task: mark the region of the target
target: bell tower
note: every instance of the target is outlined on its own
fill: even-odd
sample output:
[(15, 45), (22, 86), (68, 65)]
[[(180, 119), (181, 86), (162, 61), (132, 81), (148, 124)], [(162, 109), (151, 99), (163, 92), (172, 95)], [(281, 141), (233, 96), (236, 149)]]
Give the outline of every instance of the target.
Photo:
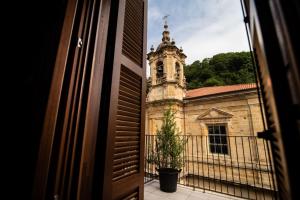
[(150, 102), (168, 100), (182, 101), (185, 96), (185, 79), (183, 69), (183, 65), (185, 64), (185, 60), (186, 56), (183, 52), (182, 48), (178, 48), (175, 44), (175, 40), (170, 41), (170, 33), (168, 29), (167, 19), (166, 21), (167, 16), (165, 16), (164, 30), (162, 33), (162, 41), (155, 50), (153, 46), (151, 47), (150, 51), (147, 55), (147, 59), (149, 60), (150, 70), (150, 76), (148, 80), (149, 91), (147, 97), (147, 102)]

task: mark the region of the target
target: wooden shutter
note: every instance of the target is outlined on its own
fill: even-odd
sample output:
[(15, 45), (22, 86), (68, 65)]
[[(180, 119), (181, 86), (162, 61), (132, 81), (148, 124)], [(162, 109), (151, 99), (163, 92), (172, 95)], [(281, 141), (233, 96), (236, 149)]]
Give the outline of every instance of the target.
[(144, 150), (145, 108), (145, 96), (146, 70), (145, 65), (146, 57), (146, 2), (142, 0), (119, 0), (114, 7), (118, 8), (117, 15), (117, 26), (115, 32), (114, 49), (112, 66), (107, 65), (108, 68), (112, 68), (112, 73), (110, 88), (108, 107), (109, 107), (108, 126), (107, 132), (104, 174), (103, 193), (102, 199), (143, 199), (143, 188), (144, 184), (143, 180), (144, 172), (143, 162)]
[[(299, 22), (295, 19), (295, 24), (290, 23), (293, 21), (284, 22), (284, 15), (277, 10), (280, 6), (279, 1), (250, 1), (250, 10), (249, 14), (253, 45), (255, 49), (256, 58), (261, 85), (268, 127), (266, 131), (260, 135), (271, 143), (273, 163), (275, 168), (276, 179), (276, 183), (280, 199), (299, 199), (300, 195), (298, 185), (300, 175), (299, 171), (300, 165), (295, 158), (299, 149), (300, 136), (299, 133), (299, 111), (295, 102), (296, 97), (292, 98), (298, 92), (291, 92), (298, 86), (289, 83), (291, 68), (286, 55), (295, 53), (292, 48), (287, 48), (286, 39), (281, 36), (288, 33), (292, 37), (294, 33), (285, 32), (282, 27), (291, 25), (294, 26)], [(270, 12), (272, 6), (273, 13)], [(292, 10), (288, 10), (290, 13)]]
[(92, 182), (96, 140), (101, 96), (103, 68), (106, 49), (106, 41), (108, 25), (110, 5), (110, 1), (106, 0), (68, 0), (62, 32), (55, 64), (42, 135), (40, 144), (39, 155), (37, 164), (35, 184), (33, 194), (33, 199), (91, 199)]

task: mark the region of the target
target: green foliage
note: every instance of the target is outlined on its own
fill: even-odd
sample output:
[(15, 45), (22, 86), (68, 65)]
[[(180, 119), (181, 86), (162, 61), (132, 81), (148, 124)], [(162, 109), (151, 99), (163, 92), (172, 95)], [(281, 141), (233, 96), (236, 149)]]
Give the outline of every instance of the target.
[(224, 85), (224, 82), (217, 77), (212, 77), (208, 79), (204, 82), (204, 84), (202, 85), (209, 86), (217, 86)]
[(176, 127), (175, 116), (175, 112), (172, 111), (170, 107), (164, 113), (163, 126), (157, 132), (156, 139), (156, 143), (151, 145), (156, 145), (153, 147), (149, 147), (154, 150), (150, 154), (149, 159), (146, 160), (150, 163), (156, 164), (158, 168), (171, 168), (179, 170), (183, 166), (183, 162), (182, 153), (184, 149), (185, 142), (178, 134)]
[(252, 83), (256, 81), (254, 76), (250, 54), (249, 52), (234, 52), (232, 53), (224, 53), (218, 54), (210, 58), (206, 58), (201, 61), (196, 61), (190, 65), (186, 65), (184, 69), (188, 89), (191, 89), (208, 86), (213, 86), (228, 85), (246, 83)]

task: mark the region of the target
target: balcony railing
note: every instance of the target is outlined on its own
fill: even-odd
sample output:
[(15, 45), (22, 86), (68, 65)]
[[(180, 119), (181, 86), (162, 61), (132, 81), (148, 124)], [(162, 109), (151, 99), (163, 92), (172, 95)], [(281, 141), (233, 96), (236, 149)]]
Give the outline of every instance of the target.
[[(277, 193), (274, 169), (272, 165), (272, 158), (269, 153), (269, 143), (263, 139), (258, 138), (254, 136), (224, 136), (220, 137), (214, 136), (199, 136), (183, 135), (181, 136), (186, 142), (182, 157), (184, 161), (184, 165), (178, 179), (178, 183), (184, 185), (205, 190), (213, 191), (249, 199), (276, 199)], [(147, 162), (151, 152), (155, 151), (156, 135), (146, 135), (145, 142), (145, 182), (158, 178), (158, 173), (155, 169), (154, 165)]]

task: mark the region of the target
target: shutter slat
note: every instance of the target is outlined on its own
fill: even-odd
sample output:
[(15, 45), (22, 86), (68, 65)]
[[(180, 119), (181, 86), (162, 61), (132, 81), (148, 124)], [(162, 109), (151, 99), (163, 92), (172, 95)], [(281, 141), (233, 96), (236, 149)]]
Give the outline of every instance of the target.
[(119, 105), (118, 108), (118, 109), (122, 111), (126, 111), (134, 114), (140, 114), (140, 110), (135, 110), (137, 109), (130, 108), (130, 105), (125, 105), (127, 104), (123, 105)]
[(123, 126), (119, 126), (117, 127), (118, 131), (134, 131), (135, 132), (140, 131), (140, 128), (138, 127), (131, 127)]
[(126, 142), (115, 142), (115, 147), (128, 146), (134, 146), (139, 144), (139, 141), (128, 141)]
[(117, 153), (114, 154), (113, 159), (114, 157), (113, 163), (117, 162), (118, 160), (119, 159), (132, 156), (137, 156), (138, 158), (138, 151), (136, 150), (132, 150), (134, 151), (129, 151)]
[[(135, 79), (134, 80), (135, 77), (130, 76), (130, 71), (124, 70), (125, 71), (121, 71), (121, 74), (122, 78), (126, 79), (131, 82), (134, 83), (137, 83)], [(137, 86), (138, 87), (139, 87), (138, 84), (136, 84)]]
[(122, 83), (120, 83), (122, 86), (127, 88), (130, 89), (136, 93), (140, 93), (141, 89), (137, 87), (136, 87), (129, 82), (125, 79), (120, 79), (120, 82)]
[(126, 96), (128, 98), (133, 99), (139, 102), (140, 102), (140, 98), (139, 100), (138, 97), (135, 96), (131, 93), (129, 93), (125, 91), (120, 91), (120, 95), (122, 96)]
[(120, 162), (120, 164), (115, 164), (114, 162), (114, 165), (113, 170), (116, 171), (120, 170), (120, 169), (129, 167), (133, 165), (135, 165), (139, 162), (136, 160), (127, 160), (124, 162)]
[(125, 101), (120, 98), (119, 100), (119, 104), (123, 106), (125, 106), (132, 110), (132, 112), (137, 113), (141, 112), (140, 111), (140, 110), (139, 106), (133, 103)]
[(140, 148), (137, 146), (127, 146), (123, 147), (116, 147), (114, 148), (114, 152), (116, 155), (123, 152), (134, 151), (136, 151)]
[(117, 120), (117, 127), (120, 126), (124, 126), (135, 127), (139, 127), (140, 125), (140, 123), (132, 122), (127, 121)]
[(123, 72), (123, 74), (121, 71), (122, 80), (123, 80), (135, 86), (135, 89), (136, 87), (139, 91), (140, 89), (139, 83), (135, 82), (137, 81), (133, 79), (134, 78), (127, 75), (127, 74)]
[(139, 117), (139, 113), (133, 113), (128, 111), (122, 110), (118, 110), (118, 115), (121, 116), (126, 117), (126, 116), (130, 117), (137, 118)]
[(132, 95), (139, 97), (139, 93), (136, 91), (129, 88), (125, 87), (122, 85), (120, 85), (120, 90), (123, 92), (125, 92)]
[(128, 170), (129, 172), (122, 173), (124, 172), (122, 171), (118, 173), (113, 173), (113, 177), (117, 177), (112, 179), (114, 180), (112, 181), (117, 181), (119, 180), (135, 174), (138, 173), (138, 170)]
[(144, 6), (142, 1), (138, 0), (128, 0), (126, 1), (125, 12), (124, 27), (123, 36), (122, 53), (125, 55), (130, 59), (141, 67), (142, 67), (143, 49), (143, 41), (144, 19)]
[(140, 119), (134, 117), (121, 115), (117, 115), (118, 119), (122, 121), (134, 122), (139, 123), (140, 121)]
[(124, 178), (137, 173), (138, 171), (138, 165), (132, 165), (132, 166), (122, 169), (124, 170), (119, 170), (113, 171), (113, 180), (116, 181), (120, 179)]
[[(128, 154), (131, 156), (124, 157), (124, 156), (118, 159), (116, 159), (114, 160), (114, 164), (116, 164), (116, 165), (120, 163), (127, 162), (132, 160), (136, 160), (137, 157), (138, 159), (138, 154), (132, 154), (134, 155)], [(135, 151), (134, 153), (136, 153)]]
[(127, 141), (131, 140), (134, 141), (138, 141), (139, 140), (139, 136), (125, 136), (119, 137), (120, 136), (116, 137), (116, 141)]
[(122, 199), (125, 200), (137, 200), (138, 198), (138, 192), (135, 192), (133, 193), (128, 196)]
[(139, 135), (139, 132), (137, 131), (127, 131), (129, 130), (123, 131), (118, 131), (120, 130), (116, 131), (117, 135), (120, 136), (126, 136)]
[(138, 173), (140, 158), (139, 150), (140, 146), (141, 122), (141, 87), (142, 83), (141, 81), (141, 77), (137, 75), (124, 66), (122, 64), (121, 68), (120, 79), (120, 84), (119, 91), (117, 113), (116, 128), (113, 151), (113, 182), (132, 175)]
[(130, 76), (131, 72), (126, 69), (122, 71), (121, 72), (121, 77), (124, 78), (125, 78), (131, 82), (132, 82), (138, 85), (138, 84), (135, 79), (135, 77)]

